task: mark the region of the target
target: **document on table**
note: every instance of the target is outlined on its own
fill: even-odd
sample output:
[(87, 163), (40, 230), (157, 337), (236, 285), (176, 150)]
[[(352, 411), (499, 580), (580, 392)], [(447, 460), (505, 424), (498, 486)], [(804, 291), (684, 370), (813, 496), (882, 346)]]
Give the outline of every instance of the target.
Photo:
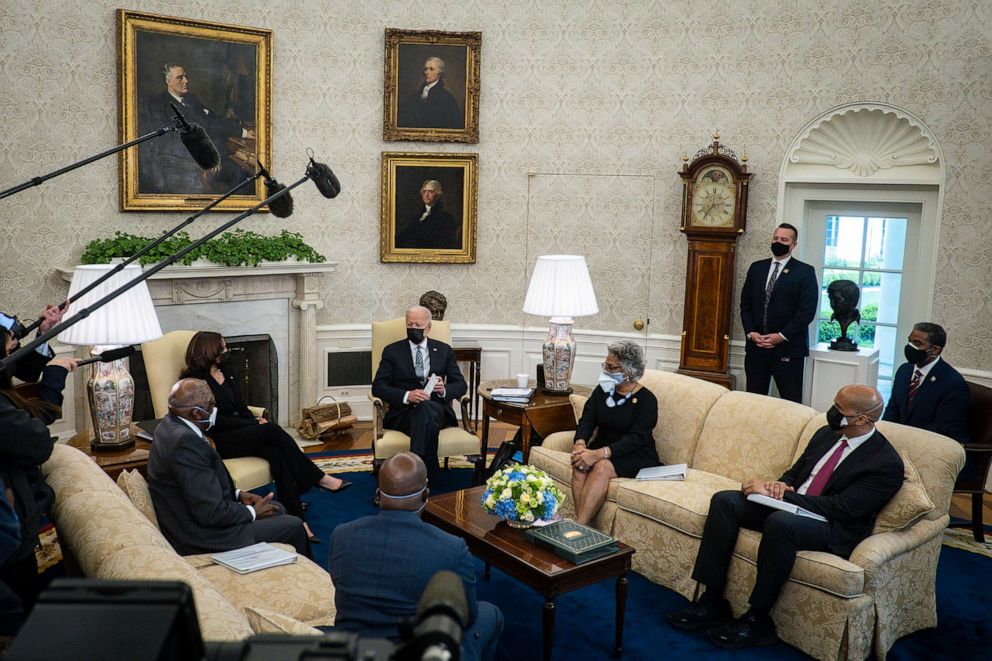
[(298, 557), (296, 553), (285, 551), (265, 542), (262, 542), (242, 548), (217, 554), (210, 556), (213, 562), (227, 567), (240, 574), (244, 574), (272, 567), (295, 563)]
[(797, 505), (780, 500), (764, 495), (752, 493), (747, 496), (747, 500), (773, 508), (814, 519), (823, 522), (828, 522), (828, 519), (820, 515), (805, 509)]

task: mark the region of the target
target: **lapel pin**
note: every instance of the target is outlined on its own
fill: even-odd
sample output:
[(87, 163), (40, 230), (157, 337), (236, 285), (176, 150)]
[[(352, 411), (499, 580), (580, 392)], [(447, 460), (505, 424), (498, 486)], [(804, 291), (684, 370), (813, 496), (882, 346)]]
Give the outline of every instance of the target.
[(789, 269), (787, 268), (785, 269), (783, 269), (783, 274), (785, 274), (789, 273)]
[(638, 398), (633, 398), (632, 401), (633, 404), (636, 404), (638, 400), (636, 399)]
[(931, 376), (930, 379), (931, 382), (935, 382), (936, 381), (936, 377), (935, 376)]

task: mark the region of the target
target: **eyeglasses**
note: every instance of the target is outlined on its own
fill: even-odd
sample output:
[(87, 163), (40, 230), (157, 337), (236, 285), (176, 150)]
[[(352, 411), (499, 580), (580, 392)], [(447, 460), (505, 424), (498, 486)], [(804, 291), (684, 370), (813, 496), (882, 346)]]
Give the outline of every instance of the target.
[(612, 365), (608, 363), (604, 362), (600, 364), (604, 371), (614, 373), (622, 371), (623, 367), (620, 365)]

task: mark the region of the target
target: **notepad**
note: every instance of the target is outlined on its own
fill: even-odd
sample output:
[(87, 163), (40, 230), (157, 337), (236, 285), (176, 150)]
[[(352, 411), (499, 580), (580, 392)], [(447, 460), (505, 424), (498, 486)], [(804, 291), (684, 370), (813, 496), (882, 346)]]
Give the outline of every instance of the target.
[(760, 494), (752, 493), (747, 496), (748, 500), (766, 506), (824, 522), (828, 522), (827, 518), (791, 503)]
[(641, 469), (636, 476), (636, 480), (669, 480), (678, 481), (686, 479), (687, 469), (687, 464), (682, 463), (680, 464), (667, 465), (645, 468)]
[(242, 548), (217, 554), (210, 556), (213, 562), (227, 567), (240, 574), (245, 574), (273, 567), (295, 563), (298, 557), (296, 553), (285, 551), (265, 542), (262, 542)]

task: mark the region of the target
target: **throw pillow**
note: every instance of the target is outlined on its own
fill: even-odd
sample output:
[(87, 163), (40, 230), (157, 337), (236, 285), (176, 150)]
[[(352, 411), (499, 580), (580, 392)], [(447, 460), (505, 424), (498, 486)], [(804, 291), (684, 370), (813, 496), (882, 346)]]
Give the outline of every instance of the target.
[(126, 470), (121, 472), (117, 479), (117, 484), (125, 493), (142, 514), (152, 522), (158, 528), (158, 524), (148, 485), (143, 476), (136, 470)]
[(885, 505), (879, 514), (874, 527), (873, 534), (885, 532), (897, 532), (905, 529), (933, 510), (934, 506), (923, 485), (918, 472), (910, 458), (904, 453), (900, 452), (904, 465), (905, 476), (903, 485), (893, 498)]
[(278, 613), (255, 607), (244, 607), (249, 624), (255, 634), (267, 633), (297, 635), (308, 635), (319, 636), (324, 634), (320, 630), (310, 626), (291, 617)]
[(589, 398), (587, 396), (572, 394), (570, 394), (569, 399), (573, 409), (573, 413), (577, 423), (581, 417), (585, 405)]

